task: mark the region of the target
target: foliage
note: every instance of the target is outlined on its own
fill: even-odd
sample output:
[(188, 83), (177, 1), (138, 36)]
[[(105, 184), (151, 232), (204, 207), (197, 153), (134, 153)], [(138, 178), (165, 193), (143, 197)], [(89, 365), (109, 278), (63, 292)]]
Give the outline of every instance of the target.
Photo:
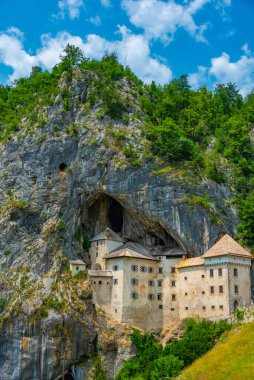
[(239, 236), (247, 245), (247, 246), (252, 247), (252, 251), (254, 252), (254, 191), (253, 191), (246, 197), (247, 198), (242, 200), (239, 213), (241, 220), (241, 224), (238, 226)]
[(215, 343), (217, 338), (225, 331), (230, 330), (230, 325), (224, 320), (217, 322), (213, 322), (206, 320), (195, 321), (194, 319), (189, 319), (186, 323), (185, 328), (184, 337), (181, 339), (170, 344), (166, 345), (164, 352), (168, 354), (173, 355), (181, 359), (184, 363), (184, 367), (191, 364), (195, 360), (201, 356), (213, 347)]
[(4, 297), (0, 297), (0, 314), (2, 312), (6, 303), (6, 299)]
[(106, 380), (108, 379), (102, 365), (102, 362), (100, 354), (98, 353), (97, 355), (93, 357), (93, 366), (95, 370), (94, 377), (95, 380)]
[(88, 236), (82, 226), (80, 225), (75, 231), (73, 237), (74, 240), (81, 241), (82, 239), (82, 244), (83, 248), (87, 253), (90, 247), (91, 246), (89, 237)]
[(197, 321), (189, 318), (185, 325), (184, 335), (182, 339), (166, 344), (165, 349), (160, 345), (151, 334), (146, 334), (142, 335), (139, 331), (134, 330), (132, 337), (132, 343), (136, 346), (137, 354), (135, 359), (127, 360), (122, 368), (116, 377), (116, 380), (141, 379), (146, 380), (158, 380), (165, 377), (177, 376), (182, 368), (190, 364), (199, 357), (212, 348), (220, 335), (224, 332), (230, 329), (230, 325), (226, 321), (212, 322), (205, 320)]
[(186, 379), (191, 380), (199, 380), (203, 379), (210, 380), (219, 380), (232, 379), (237, 380), (246, 379), (253, 380), (254, 336), (254, 322), (245, 324), (228, 334), (222, 341), (217, 343), (215, 348), (210, 351), (184, 370), (176, 379), (180, 380)]
[[(144, 136), (147, 140), (144, 145), (143, 157), (147, 157), (147, 160), (158, 159), (166, 166), (184, 166), (201, 175), (219, 183), (228, 183), (237, 190), (236, 204), (242, 222), (239, 231), (239, 236), (245, 244), (254, 250), (254, 225), (247, 206), (253, 207), (254, 165), (254, 149), (250, 135), (254, 125), (254, 92), (243, 98), (234, 84), (218, 84), (213, 92), (204, 87), (197, 90), (191, 89), (187, 75), (183, 75), (162, 86), (158, 86), (153, 82), (149, 85), (143, 84), (133, 73), (129, 67), (125, 67), (118, 62), (116, 55), (106, 53), (101, 60), (87, 59), (79, 48), (68, 44), (65, 49), (58, 64), (49, 72), (35, 66), (28, 77), (16, 80), (12, 85), (0, 86), (0, 142), (4, 143), (18, 132), (23, 136), (30, 133), (36, 134), (36, 128), (40, 130), (38, 141), (45, 141), (45, 136), (41, 130), (47, 122), (47, 109), (53, 105), (57, 97), (62, 103), (60, 118), (66, 113), (72, 114), (78, 105), (85, 112), (92, 110), (99, 119), (108, 118), (119, 120), (128, 126), (131, 112), (144, 123)], [(125, 155), (131, 165), (137, 166), (142, 163), (137, 151), (128, 140), (128, 135), (123, 136), (119, 135), (114, 137), (118, 147)], [(87, 90), (86, 95), (73, 99), (75, 87), (72, 82), (83, 81)], [(78, 141), (80, 130), (78, 125), (67, 125), (64, 130)], [(14, 199), (10, 199), (16, 209), (22, 207), (21, 203)], [(56, 131), (60, 134), (60, 130), (56, 125)]]
[(49, 299), (47, 302), (48, 307), (51, 308), (52, 308), (59, 311), (60, 310), (61, 310), (63, 306), (63, 302), (60, 301), (56, 299)]
[(240, 308), (236, 308), (235, 312), (234, 313), (234, 314), (236, 318), (239, 323), (243, 321), (244, 319), (244, 311), (239, 309)]
[(64, 219), (60, 218), (57, 223), (57, 230), (60, 231), (64, 231), (66, 228), (66, 223)]

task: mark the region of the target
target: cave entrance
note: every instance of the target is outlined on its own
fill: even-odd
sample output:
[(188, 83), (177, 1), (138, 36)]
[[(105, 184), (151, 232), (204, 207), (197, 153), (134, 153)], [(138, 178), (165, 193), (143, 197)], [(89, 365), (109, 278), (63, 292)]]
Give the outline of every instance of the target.
[(123, 221), (123, 209), (120, 203), (115, 200), (116, 199), (111, 198), (110, 201), (109, 213), (108, 215), (111, 227), (114, 231), (119, 233), (122, 231)]
[(89, 221), (89, 235), (94, 236), (104, 230), (109, 227), (115, 232), (121, 234), (123, 225), (123, 216), (124, 212), (123, 207), (118, 201), (111, 197), (105, 194), (100, 194), (94, 202), (88, 209), (88, 213), (87, 218)]

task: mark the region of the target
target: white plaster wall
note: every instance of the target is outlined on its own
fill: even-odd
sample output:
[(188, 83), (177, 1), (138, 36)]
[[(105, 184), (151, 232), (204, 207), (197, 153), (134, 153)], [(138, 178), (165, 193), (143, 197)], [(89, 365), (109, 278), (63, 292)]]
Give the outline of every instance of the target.
[[(162, 268), (162, 271), (161, 275), (158, 270), (157, 281), (162, 280), (163, 305), (163, 312), (162, 310), (163, 318), (163, 323), (162, 328), (166, 327), (171, 323), (179, 318), (179, 294), (178, 296), (179, 288), (179, 274), (177, 270), (175, 270), (175, 273), (172, 273), (172, 268), (175, 268), (177, 264), (183, 260), (181, 257), (177, 258), (173, 258), (167, 259), (166, 256), (158, 256), (162, 258), (161, 259), (157, 266)], [(172, 300), (172, 295), (176, 295), (176, 300)], [(175, 286), (172, 286), (172, 281), (175, 281)]]
[[(221, 317), (229, 314), (228, 278), (226, 265), (222, 265), (218, 266), (213, 266), (209, 267), (201, 266), (196, 266), (183, 268), (179, 268), (179, 313), (180, 319), (183, 319), (197, 316), (205, 318)], [(222, 268), (222, 276), (218, 276), (218, 268)], [(223, 286), (223, 293), (219, 294), (219, 285)], [(210, 277), (210, 269), (213, 269), (214, 273), (214, 277)], [(212, 285), (214, 288), (214, 294), (211, 294), (210, 289)], [(223, 305), (223, 309), (219, 308)], [(201, 278), (203, 274), (205, 277)]]
[(94, 303), (98, 306), (102, 307), (106, 312), (111, 312), (111, 307), (112, 285), (112, 277), (98, 276), (93, 276), (89, 278), (91, 279), (90, 280), (93, 291), (93, 297)]
[[(118, 321), (122, 322), (123, 300), (123, 291), (124, 281), (123, 282), (124, 274), (123, 272), (124, 270), (123, 258), (116, 258), (114, 259), (109, 259), (105, 260), (106, 262), (106, 266), (107, 270), (111, 270), (113, 275), (112, 284), (111, 306), (111, 313), (114, 318)], [(114, 271), (113, 270), (113, 266), (118, 266), (118, 270)], [(118, 284), (114, 284), (114, 280), (118, 279)]]
[(70, 269), (72, 273), (72, 275), (74, 275), (80, 272), (81, 271), (85, 271), (86, 269), (86, 264), (77, 264), (73, 265), (75, 264), (70, 264)]

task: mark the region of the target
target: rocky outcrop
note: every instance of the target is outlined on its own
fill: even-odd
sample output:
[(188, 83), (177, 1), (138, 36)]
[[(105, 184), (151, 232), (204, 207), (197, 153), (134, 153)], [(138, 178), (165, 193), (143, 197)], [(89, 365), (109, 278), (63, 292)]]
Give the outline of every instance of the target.
[[(37, 109), (38, 117), (46, 119), (43, 130), (32, 126), (17, 133), (13, 138), (0, 147), (0, 297), (5, 308), (2, 312), (3, 327), (0, 331), (0, 379), (17, 380), (53, 379), (61, 374), (64, 350), (67, 349), (66, 368), (83, 356), (91, 356), (96, 335), (96, 350), (99, 346), (107, 371), (112, 379), (124, 359), (133, 354), (127, 339), (117, 338), (120, 326), (114, 328), (108, 343), (102, 339), (103, 334), (97, 333), (98, 314), (87, 307), (81, 318), (69, 310), (50, 313), (34, 323), (30, 320), (33, 310), (42, 307), (44, 298), (49, 296), (46, 290), (39, 302), (25, 304), (30, 294), (25, 285), (39, 282), (42, 277), (60, 274), (65, 277), (62, 257), (73, 259), (79, 257), (88, 261), (86, 250), (87, 239), (108, 225), (121, 232), (125, 238), (158, 249), (179, 245), (191, 256), (200, 255), (224, 233), (234, 234), (238, 222), (232, 200), (235, 194), (229, 186), (216, 183), (205, 178), (198, 172), (193, 173), (187, 166), (167, 167), (147, 153), (146, 146), (150, 143), (142, 137), (142, 118), (137, 118), (138, 103), (131, 90), (124, 81), (121, 85), (131, 104), (128, 123), (113, 121), (107, 117), (101, 119), (98, 105), (88, 111), (83, 104), (89, 91), (84, 82), (73, 79), (69, 87), (71, 95), (69, 112), (63, 109), (60, 93), (52, 106)], [(62, 300), (66, 296), (58, 289), (57, 295), (46, 280), (44, 289), (51, 288), (50, 296)], [(135, 161), (131, 160), (124, 147), (135, 151)], [(65, 347), (60, 346), (61, 334), (65, 334), (66, 342)]]

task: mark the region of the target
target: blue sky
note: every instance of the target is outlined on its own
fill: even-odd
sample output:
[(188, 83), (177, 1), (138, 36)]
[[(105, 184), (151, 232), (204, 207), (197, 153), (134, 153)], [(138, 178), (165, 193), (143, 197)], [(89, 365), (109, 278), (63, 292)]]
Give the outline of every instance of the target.
[(187, 73), (194, 88), (205, 85), (212, 89), (215, 83), (235, 82), (244, 95), (254, 89), (254, 0), (78, 0), (26, 0), (22, 2), (17, 0), (0, 0), (0, 81), (4, 84), (29, 74), (32, 66), (37, 65), (49, 70), (56, 64), (65, 45), (69, 42), (80, 47), (88, 57), (99, 59), (106, 51), (115, 51), (123, 65), (127, 63), (141, 79), (148, 83), (152, 81), (163, 84), (180, 75)]

